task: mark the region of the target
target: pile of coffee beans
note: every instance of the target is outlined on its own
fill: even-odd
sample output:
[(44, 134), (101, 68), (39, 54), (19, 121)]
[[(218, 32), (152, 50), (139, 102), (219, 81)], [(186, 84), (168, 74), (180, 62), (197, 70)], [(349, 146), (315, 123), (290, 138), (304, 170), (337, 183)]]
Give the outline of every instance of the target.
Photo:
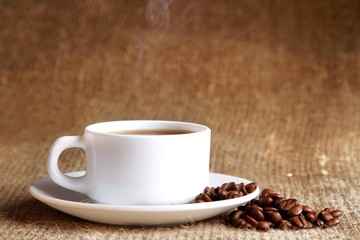
[(237, 184), (234, 182), (228, 182), (230, 183), (225, 183), (215, 188), (213, 187), (206, 187), (203, 192), (198, 195), (192, 203), (198, 203), (216, 201), (230, 199), (239, 197), (244, 196), (251, 193), (255, 191), (257, 187), (256, 183), (253, 182), (246, 184), (243, 183)]
[(245, 205), (244, 206), (240, 206), (235, 210), (226, 215), (225, 222), (234, 227), (249, 229), (256, 229), (262, 231), (267, 231), (272, 228), (285, 229), (300, 229), (320, 227), (333, 227), (340, 223), (339, 217), (343, 214), (341, 210), (333, 210), (326, 208), (320, 211), (316, 211), (308, 206), (300, 204), (298, 199), (290, 198), (285, 198), (280, 194), (271, 189), (263, 189), (258, 199), (254, 199)]
[[(256, 229), (260, 231), (267, 231), (272, 228), (283, 229), (302, 229), (320, 227), (332, 227), (340, 224), (340, 216), (343, 214), (341, 210), (332, 210), (328, 208), (318, 211), (314, 210), (306, 205), (300, 204), (299, 200), (294, 198), (286, 198), (272, 189), (267, 188), (263, 189), (258, 199), (253, 199), (245, 205), (241, 206), (225, 215), (225, 221), (228, 225), (239, 228), (248, 229)], [(203, 192), (198, 195), (192, 203), (200, 203), (216, 201), (230, 199), (244, 196), (253, 192), (257, 189), (257, 185), (253, 182), (246, 184), (242, 183), (238, 184), (234, 182), (229, 182), (217, 187), (206, 187)]]

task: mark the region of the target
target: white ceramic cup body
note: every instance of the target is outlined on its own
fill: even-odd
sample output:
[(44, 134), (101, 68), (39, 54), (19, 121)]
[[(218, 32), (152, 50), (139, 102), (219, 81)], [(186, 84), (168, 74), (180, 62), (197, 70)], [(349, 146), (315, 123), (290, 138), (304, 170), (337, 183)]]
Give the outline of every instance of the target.
[[(157, 205), (180, 204), (188, 203), (196, 197), (209, 183), (209, 166), (211, 130), (203, 125), (193, 123), (170, 121), (130, 120), (128, 121), (120, 121), (97, 123), (86, 127), (83, 136), (67, 136), (57, 139), (51, 147), (47, 164), (49, 176), (53, 181), (59, 185), (72, 190), (84, 193), (94, 200), (101, 203), (128, 205)], [(58, 160), (62, 151), (76, 146), (85, 150), (86, 158), (86, 172), (84, 176), (79, 178), (71, 178), (63, 174), (58, 167)], [(110, 132), (126, 130), (137, 130), (140, 129), (174, 129), (191, 131), (191, 133), (163, 135), (116, 134)]]

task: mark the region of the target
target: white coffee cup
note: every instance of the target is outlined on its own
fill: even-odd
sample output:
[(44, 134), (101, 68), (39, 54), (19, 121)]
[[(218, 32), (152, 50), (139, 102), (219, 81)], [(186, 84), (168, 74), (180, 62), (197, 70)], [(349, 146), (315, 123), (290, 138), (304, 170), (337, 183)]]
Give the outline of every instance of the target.
[[(194, 123), (171, 121), (129, 120), (125, 121), (102, 122), (86, 126), (83, 136), (64, 136), (57, 139), (52, 145), (47, 162), (48, 174), (55, 183), (65, 188), (86, 194), (95, 201), (100, 203), (130, 205), (162, 205), (190, 203), (209, 183), (209, 165), (211, 130), (206, 126)], [(58, 166), (58, 160), (62, 152), (70, 148), (81, 148), (85, 151), (86, 159), (86, 174), (81, 177), (70, 177), (61, 172)], [(139, 134), (139, 131), (168, 131), (173, 133), (157, 135), (152, 133)], [(184, 130), (188, 133), (180, 133)]]

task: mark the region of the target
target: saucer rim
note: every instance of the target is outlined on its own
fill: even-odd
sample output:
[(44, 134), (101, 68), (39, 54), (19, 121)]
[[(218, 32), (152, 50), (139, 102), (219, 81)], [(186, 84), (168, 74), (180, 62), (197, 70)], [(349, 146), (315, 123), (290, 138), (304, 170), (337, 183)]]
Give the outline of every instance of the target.
[[(192, 203), (168, 205), (121, 205), (101, 203), (89, 203), (71, 200), (67, 200), (61, 199), (46, 192), (46, 190), (41, 191), (41, 183), (54, 184), (56, 187), (63, 188), (57, 185), (47, 176), (38, 179), (32, 182), (29, 188), (29, 192), (34, 198), (51, 207), (60, 211), (76, 217), (94, 222), (98, 222), (107, 224), (124, 225), (159, 225), (174, 224), (189, 222), (189, 219), (185, 220), (180, 217), (166, 217), (167, 219), (171, 218), (171, 221), (162, 219), (158, 220), (161, 223), (153, 223), (146, 219), (141, 219), (138, 221), (132, 221), (128, 222), (124, 219), (115, 220), (110, 217), (106, 217), (107, 214), (116, 214), (121, 218), (122, 215), (129, 215), (133, 216), (141, 214), (147, 214), (147, 216), (163, 214), (174, 214), (178, 213), (181, 215), (186, 213), (192, 215), (198, 219), (194, 221), (201, 221), (216, 216), (211, 213), (205, 214), (210, 216), (203, 217), (204, 212), (219, 212), (220, 210), (224, 210), (216, 215), (219, 215), (246, 203), (257, 197), (260, 193), (259, 185), (254, 192), (241, 197), (225, 200), (201, 203)], [(219, 173), (210, 173), (209, 174), (210, 186), (211, 184), (211, 179), (222, 179), (230, 181), (249, 183), (253, 181), (251, 181), (243, 178)], [(79, 214), (80, 213), (75, 214), (74, 211), (93, 211), (100, 213), (104, 216), (99, 221), (97, 216), (89, 215), (85, 217), (83, 213)], [(75, 172), (66, 173), (73, 176), (79, 176), (80, 174), (84, 174), (84, 171), (79, 171)], [(82, 194), (84, 197), (88, 197), (86, 195)]]
[[(69, 204), (72, 206), (84, 207), (88, 207), (92, 208), (96, 206), (96, 208), (101, 208), (105, 210), (108, 208), (113, 209), (123, 210), (125, 209), (131, 211), (137, 211), (138, 209), (151, 210), (156, 208), (156, 212), (163, 209), (167, 211), (169, 207), (172, 208), (182, 210), (185, 208), (189, 211), (189, 208), (197, 208), (195, 209), (204, 208), (208, 208), (214, 205), (218, 206), (229, 205), (233, 203), (239, 202), (240, 199), (245, 201), (249, 201), (259, 195), (260, 191), (259, 186), (257, 186), (257, 189), (253, 192), (244, 196), (236, 198), (210, 202), (198, 203), (170, 204), (172, 205), (124, 205), (118, 204), (96, 203), (91, 203), (60, 199), (55, 197), (50, 197), (46, 195), (40, 193), (35, 186), (35, 184), (46, 180), (53, 181), (47, 176), (38, 179), (32, 182), (29, 188), (30, 194), (35, 198), (41, 201), (39, 198), (43, 198), (60, 202), (66, 205)], [(209, 172), (209, 178), (212, 176), (218, 176), (235, 178), (240, 179), (246, 184), (252, 182), (252, 181), (238, 177), (219, 173), (215, 173)], [(86, 172), (82, 171), (75, 171), (73, 172), (67, 172), (66, 174), (74, 177), (82, 175)], [(64, 188), (59, 186), (57, 187)]]

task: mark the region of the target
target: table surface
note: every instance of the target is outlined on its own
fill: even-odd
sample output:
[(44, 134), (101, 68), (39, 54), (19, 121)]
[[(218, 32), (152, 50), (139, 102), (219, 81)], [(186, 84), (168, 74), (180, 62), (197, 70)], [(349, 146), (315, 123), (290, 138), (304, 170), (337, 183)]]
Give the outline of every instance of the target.
[[(296, 239), (359, 239), (360, 107), (360, 1), (309, 1), (185, 1), (165, 0), (135, 1), (30, 1), (0, 1), (0, 173), (0, 239), (55, 239), (74, 238), (107, 239)], [(262, 232), (232, 228), (224, 224), (223, 217), (219, 216), (199, 222), (174, 226), (132, 227), (107, 225), (83, 220), (58, 211), (30, 197), (28, 188), (32, 181), (47, 176), (45, 164), (51, 143), (61, 135), (81, 135), (85, 126), (95, 122), (124, 119), (160, 119), (196, 122), (207, 125), (212, 129), (211, 172), (222, 173), (253, 180), (262, 188), (273, 188), (287, 197), (299, 198), (300, 202), (318, 209), (328, 208), (341, 209), (344, 213), (340, 224), (334, 228)], [(61, 156), (60, 168), (65, 172), (85, 169), (84, 154), (81, 150), (67, 150)]]

